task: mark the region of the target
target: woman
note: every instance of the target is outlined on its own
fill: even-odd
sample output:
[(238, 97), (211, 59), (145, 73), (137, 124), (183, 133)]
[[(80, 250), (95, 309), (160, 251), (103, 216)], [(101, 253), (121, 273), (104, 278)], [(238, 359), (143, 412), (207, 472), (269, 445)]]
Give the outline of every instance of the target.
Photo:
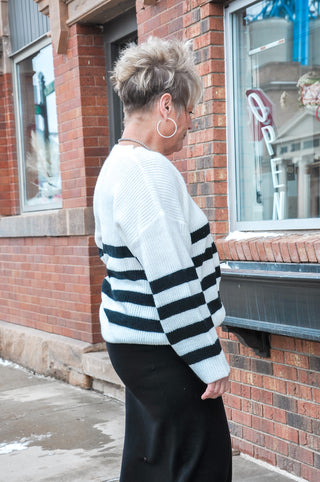
[(201, 81), (195, 70), (192, 53), (186, 43), (149, 38), (147, 42), (139, 45), (131, 44), (124, 50), (115, 66), (112, 79), (124, 106), (125, 124), (123, 135), (111, 152), (100, 173), (95, 189), (94, 206), (96, 229), (95, 238), (102, 260), (106, 263), (107, 275), (103, 282), (100, 315), (101, 328), (113, 366), (126, 386), (126, 428), (120, 482), (231, 482), (231, 456), (230, 437), (221, 396), (228, 387), (229, 368), (214, 328), (222, 323), (225, 313), (219, 295), (220, 272), (218, 256), (210, 234), (208, 220), (189, 195), (182, 177), (166, 156), (180, 150), (188, 130), (192, 128), (191, 113), (201, 95)]

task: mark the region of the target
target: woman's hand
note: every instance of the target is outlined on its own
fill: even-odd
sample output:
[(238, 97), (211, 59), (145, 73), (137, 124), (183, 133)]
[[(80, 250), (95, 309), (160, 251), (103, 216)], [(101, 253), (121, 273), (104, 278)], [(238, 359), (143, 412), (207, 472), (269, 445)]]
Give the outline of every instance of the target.
[(202, 400), (209, 399), (214, 399), (223, 395), (229, 388), (229, 377), (225, 377), (214, 382), (208, 384), (207, 387), (206, 391), (202, 394), (201, 398)]

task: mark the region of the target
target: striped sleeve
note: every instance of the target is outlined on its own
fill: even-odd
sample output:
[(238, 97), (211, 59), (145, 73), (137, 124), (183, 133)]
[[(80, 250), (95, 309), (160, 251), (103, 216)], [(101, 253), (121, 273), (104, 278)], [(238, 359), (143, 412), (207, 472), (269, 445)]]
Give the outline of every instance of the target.
[[(156, 219), (140, 232), (138, 237), (130, 249), (142, 265), (150, 285), (162, 328), (169, 342), (177, 353), (205, 383), (209, 383), (229, 375), (229, 367), (217, 336), (215, 325), (221, 324), (225, 314), (217, 288), (218, 266), (216, 272), (212, 267), (216, 251), (213, 243), (208, 244), (207, 226), (200, 232), (190, 234), (186, 224), (174, 221), (161, 212)], [(206, 262), (208, 274), (203, 279), (198, 276), (199, 269), (204, 272)], [(192, 257), (192, 252), (198, 253)], [(200, 249), (195, 249), (198, 244)]]

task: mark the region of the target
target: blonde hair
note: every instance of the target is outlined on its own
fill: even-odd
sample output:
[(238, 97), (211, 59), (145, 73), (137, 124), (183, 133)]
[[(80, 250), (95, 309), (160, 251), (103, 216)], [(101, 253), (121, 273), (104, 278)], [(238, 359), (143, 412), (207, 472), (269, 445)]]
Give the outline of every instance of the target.
[(147, 41), (138, 45), (131, 43), (122, 51), (114, 67), (111, 78), (114, 88), (123, 103), (125, 114), (130, 114), (135, 111), (151, 108), (155, 101), (165, 93), (169, 93), (175, 106), (178, 110), (190, 106), (194, 106), (200, 99), (202, 92), (202, 84), (201, 79), (195, 68), (193, 54), (189, 43), (176, 40), (165, 40), (150, 36)]

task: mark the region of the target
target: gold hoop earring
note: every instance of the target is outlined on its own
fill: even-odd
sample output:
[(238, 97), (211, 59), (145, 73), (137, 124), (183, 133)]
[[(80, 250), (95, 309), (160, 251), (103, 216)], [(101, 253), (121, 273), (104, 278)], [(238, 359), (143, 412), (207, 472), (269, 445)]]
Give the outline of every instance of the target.
[(177, 130), (177, 125), (174, 119), (168, 117), (168, 121), (169, 119), (174, 125), (174, 132), (170, 135), (164, 135), (160, 132), (159, 127), (159, 126), (162, 121), (163, 120), (159, 120), (157, 124), (157, 132), (159, 135), (160, 136), (164, 138), (171, 138), (176, 134)]

